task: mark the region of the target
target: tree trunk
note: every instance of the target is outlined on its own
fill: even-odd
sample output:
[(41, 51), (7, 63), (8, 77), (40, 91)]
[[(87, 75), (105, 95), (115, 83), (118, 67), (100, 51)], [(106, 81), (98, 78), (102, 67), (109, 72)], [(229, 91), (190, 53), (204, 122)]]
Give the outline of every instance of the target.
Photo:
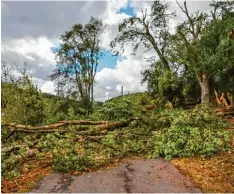
[(201, 90), (201, 103), (205, 105), (209, 105), (210, 99), (210, 88), (209, 79), (206, 73), (203, 73), (202, 77), (199, 81), (200, 86)]
[(92, 86), (91, 91), (92, 89), (91, 96), (91, 101), (93, 105), (94, 102), (94, 87), (93, 82), (95, 81), (92, 82)]

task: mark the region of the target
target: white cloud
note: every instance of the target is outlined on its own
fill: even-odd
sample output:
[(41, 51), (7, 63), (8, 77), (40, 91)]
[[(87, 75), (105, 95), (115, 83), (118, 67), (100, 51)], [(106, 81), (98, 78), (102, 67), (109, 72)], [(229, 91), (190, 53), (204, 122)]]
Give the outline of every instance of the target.
[(39, 89), (40, 89), (44, 92), (50, 93), (54, 93), (54, 89), (53, 82), (49, 80), (48, 75), (52, 74), (52, 70), (54, 69), (56, 64), (55, 57), (52, 51), (51, 52), (51, 48), (57, 45), (56, 41), (49, 40), (45, 37), (40, 37), (36, 38), (30, 37), (24, 37), (26, 38), (15, 39), (4, 41), (2, 45), (2, 57), (8, 64), (12, 66), (14, 64), (20, 68), (24, 68), (23, 67), (25, 61), (27, 65), (26, 67), (28, 72), (32, 75), (32, 79), (33, 83), (37, 85)]
[(41, 88), (40, 88), (42, 92), (55, 94), (54, 89), (54, 83), (51, 81), (46, 81), (42, 86)]
[[(121, 94), (121, 86), (123, 86), (124, 94), (126, 94), (129, 92), (137, 92), (146, 90), (146, 84), (141, 85), (141, 72), (149, 67), (149, 63), (146, 62), (145, 58), (147, 57), (155, 56), (155, 52), (150, 52), (144, 53), (144, 48), (141, 44), (135, 56), (132, 56), (131, 54), (133, 50), (131, 43), (125, 45), (124, 51), (121, 55), (125, 59), (118, 60), (115, 68), (113, 69), (109, 68), (105, 68), (98, 72), (96, 76), (95, 94), (94, 95), (96, 100), (107, 100), (108, 98), (117, 96)], [(129, 15), (123, 14), (116, 14), (116, 12), (121, 7), (113, 8), (108, 1), (108, 8), (104, 14), (105, 18), (104, 22), (109, 25), (104, 35), (105, 38), (104, 43), (105, 45), (109, 45), (112, 39), (113, 40), (117, 33), (117, 29), (118, 25), (124, 20), (122, 19), (129, 17)], [(149, 8), (152, 2), (137, 2), (133, 1), (132, 4), (137, 8)], [(136, 15), (140, 13), (140, 9), (137, 9)], [(121, 6), (127, 6), (126, 2)], [(110, 88), (112, 89), (107, 88), (107, 84)]]
[(114, 38), (117, 33), (118, 25), (119, 24), (126, 18), (130, 17), (130, 16), (124, 13), (116, 13), (121, 9), (119, 8), (123, 8), (127, 6), (127, 0), (123, 0), (125, 1), (108, 1), (107, 3), (107, 7), (105, 11), (101, 16), (101, 17), (103, 20), (103, 24), (106, 25), (106, 28), (103, 34), (103, 41), (102, 43), (105, 48), (110, 48), (109, 45), (110, 43)]
[[(47, 61), (49, 65), (50, 64), (55, 64), (55, 57), (51, 49), (51, 48), (56, 46), (53, 42), (45, 37), (31, 38), (33, 37), (25, 37), (25, 38), (9, 40), (5, 41), (2, 46), (4, 49), (15, 52), (29, 59), (34, 61), (37, 59), (33, 58), (36, 56), (43, 60)], [(46, 64), (40, 64), (43, 65), (48, 65)]]
[(107, 91), (108, 90), (112, 89), (112, 87), (108, 86), (106, 86)]
[(33, 83), (36, 85), (37, 85), (37, 86), (41, 91), (46, 93), (55, 94), (54, 87), (54, 83), (51, 81), (46, 81), (42, 79), (34, 78), (32, 78)]
[[(113, 69), (109, 68), (105, 68), (99, 72), (97, 73), (96, 80), (97, 83), (95, 87), (95, 93), (94, 95), (99, 98), (101, 98), (107, 91), (108, 93), (108, 97), (112, 97), (120, 95), (121, 91), (121, 86), (123, 86), (124, 94), (126, 94), (129, 92), (137, 92), (141, 91), (141, 92), (146, 90), (146, 84), (141, 85), (141, 72), (149, 67), (149, 63), (145, 60), (146, 56), (147, 58), (155, 55), (155, 53), (154, 52), (146, 53), (142, 53), (142, 48), (140, 48), (138, 52), (137, 51), (136, 56), (128, 55), (125, 60), (117, 61), (117, 66)], [(105, 100), (109, 99), (106, 96)], [(108, 89), (107, 87), (108, 84)]]

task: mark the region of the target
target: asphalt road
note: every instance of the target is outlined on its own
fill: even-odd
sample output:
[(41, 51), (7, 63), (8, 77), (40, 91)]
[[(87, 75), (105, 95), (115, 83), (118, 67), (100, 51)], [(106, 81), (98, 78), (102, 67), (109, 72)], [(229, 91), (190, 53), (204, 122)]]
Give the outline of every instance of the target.
[(193, 192), (197, 193), (201, 192), (198, 188), (194, 187), (190, 180), (184, 176), (172, 165), (169, 162), (162, 159), (149, 159), (145, 160), (126, 160), (119, 164), (119, 166), (100, 172), (92, 172), (82, 175), (64, 175), (60, 173), (53, 173), (45, 177), (39, 182), (37, 188), (31, 191), (34, 193), (66, 193), (70, 192), (79, 193), (148, 193), (179, 193), (177, 192), (188, 193)]

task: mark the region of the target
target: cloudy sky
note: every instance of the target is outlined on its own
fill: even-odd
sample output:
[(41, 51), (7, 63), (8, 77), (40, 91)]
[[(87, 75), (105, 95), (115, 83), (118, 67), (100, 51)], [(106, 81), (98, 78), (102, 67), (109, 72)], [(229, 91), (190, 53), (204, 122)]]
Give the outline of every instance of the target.
[[(144, 58), (155, 56), (155, 52), (151, 51), (144, 53), (144, 48), (140, 48), (134, 57), (131, 55), (132, 49), (132, 45), (127, 45), (123, 54), (118, 57), (112, 57), (111, 51), (108, 51), (110, 41), (114, 38), (117, 32), (117, 26), (123, 19), (140, 13), (140, 8), (150, 10), (151, 1), (131, 1), (114, 0), (110, 1), (41, 1), (26, 1), (22, 2), (18, 1), (2, 1), (1, 4), (2, 28), (1, 33), (1, 58), (10, 64), (16, 64), (21, 67), (26, 61), (28, 70), (32, 74), (33, 80), (43, 92), (54, 93), (54, 83), (47, 78), (55, 67), (56, 63), (52, 48), (58, 46), (60, 35), (71, 28), (73, 24), (78, 23), (84, 24), (88, 22), (91, 15), (102, 19), (106, 27), (103, 38), (102, 43), (107, 49), (107, 54), (100, 62), (96, 79), (95, 92), (94, 96), (96, 101), (103, 101), (110, 97), (119, 96), (122, 84), (124, 87), (124, 93), (142, 91), (146, 91), (146, 85), (141, 85), (141, 71), (149, 67), (149, 65)], [(198, 10), (206, 12), (209, 8), (210, 1), (188, 1), (188, 7), (189, 11), (193, 12)], [(183, 14), (179, 9), (175, 1), (169, 1), (170, 9), (176, 12), (177, 16), (171, 20), (171, 26), (174, 26), (185, 18)]]

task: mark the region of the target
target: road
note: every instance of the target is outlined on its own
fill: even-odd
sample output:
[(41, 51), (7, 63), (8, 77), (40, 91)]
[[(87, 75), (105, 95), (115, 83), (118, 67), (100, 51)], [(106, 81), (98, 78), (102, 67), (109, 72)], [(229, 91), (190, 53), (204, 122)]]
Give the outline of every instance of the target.
[(92, 172), (82, 175), (77, 176), (58, 173), (53, 173), (47, 176), (39, 182), (37, 187), (31, 192), (36, 193), (66, 193), (70, 192), (81, 193), (127, 193), (173, 193), (177, 192), (186, 193), (193, 192), (197, 193), (201, 192), (198, 188), (194, 187), (190, 180), (184, 176), (169, 162), (162, 159), (158, 159), (136, 160), (129, 159), (123, 161), (116, 167), (100, 172)]

